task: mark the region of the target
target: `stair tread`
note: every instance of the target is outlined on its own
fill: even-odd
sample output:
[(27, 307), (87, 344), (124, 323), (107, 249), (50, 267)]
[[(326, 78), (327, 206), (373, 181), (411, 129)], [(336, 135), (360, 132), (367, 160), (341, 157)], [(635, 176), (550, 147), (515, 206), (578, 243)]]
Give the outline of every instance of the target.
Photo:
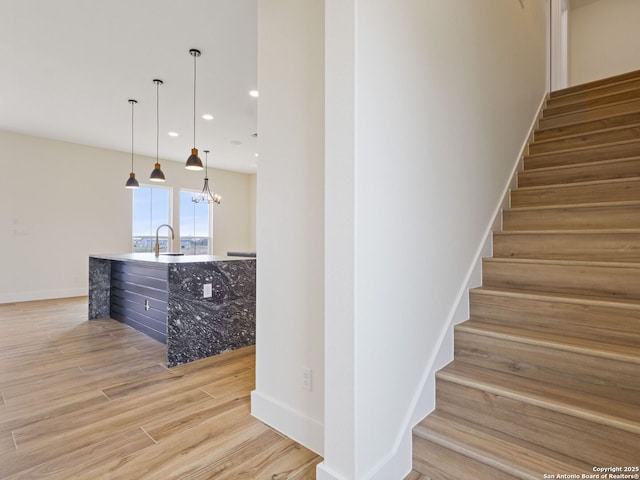
[(624, 201), (604, 202), (583, 203), (577, 204), (547, 205), (519, 206), (505, 208), (504, 211), (514, 212), (521, 211), (541, 210), (562, 209), (584, 209), (601, 207), (632, 206), (640, 206), (640, 201), (634, 200), (622, 200)]
[(456, 331), (460, 331), (498, 338), (525, 344), (531, 344), (593, 356), (612, 359), (640, 365), (640, 346), (609, 343), (600, 338), (588, 339), (565, 335), (560, 336), (555, 332), (539, 330), (525, 329), (515, 326), (511, 326), (489, 323), (473, 320), (469, 320), (456, 326)]
[(596, 129), (584, 132), (573, 133), (552, 138), (535, 140), (528, 145), (532, 146), (537, 145), (542, 145), (564, 140), (586, 137), (598, 134), (612, 132), (636, 128), (640, 127), (640, 122), (631, 123), (617, 126)]
[(568, 229), (564, 230), (553, 229), (545, 230), (506, 230), (493, 232), (493, 236), (512, 235), (599, 235), (622, 234), (624, 235), (629, 234), (640, 234), (640, 228), (619, 229), (621, 228), (612, 229), (608, 228), (604, 229), (578, 229), (572, 230)]
[(622, 163), (632, 163), (640, 160), (640, 156), (633, 156), (631, 157), (627, 157), (604, 160), (589, 161), (582, 163), (578, 163), (563, 165), (558, 165), (546, 167), (542, 167), (528, 170), (521, 170), (520, 174), (548, 172), (562, 171), (564, 170), (575, 169), (585, 166), (603, 166)]
[(598, 90), (609, 86), (631, 82), (640, 77), (640, 70), (636, 70), (616, 75), (579, 84), (567, 87), (550, 92), (549, 97), (551, 99), (569, 96), (589, 91)]
[(484, 286), (480, 286), (469, 291), (475, 294), (508, 296), (542, 301), (564, 303), (578, 304), (634, 310), (640, 310), (640, 300), (625, 298), (617, 298), (611, 299), (604, 297), (540, 291), (530, 290), (524, 290), (501, 288), (495, 288)]
[(552, 165), (547, 167), (528, 169), (518, 172), (517, 177), (517, 187), (538, 186), (567, 185), (583, 182), (599, 180), (603, 181), (617, 179), (638, 177), (640, 172), (640, 157), (616, 159), (561, 165)]
[(577, 390), (528, 378), (479, 367), (455, 360), (436, 373), (438, 379), (456, 383), (519, 401), (542, 408), (597, 423), (614, 427), (635, 434), (640, 434), (640, 412), (637, 405), (620, 401), (614, 398), (607, 398)]
[[(568, 125), (539, 127), (534, 130), (534, 138), (542, 136), (543, 138), (534, 141), (543, 141), (564, 138), (568, 135), (573, 135), (586, 134), (599, 131), (617, 126), (625, 125), (627, 120), (633, 120), (627, 124), (631, 125), (637, 123), (633, 119), (640, 115), (640, 104), (637, 111), (633, 112), (624, 112), (615, 114), (611, 114), (601, 118), (593, 119), (584, 119)], [(588, 124), (593, 124), (593, 130), (588, 129), (582, 132), (577, 132), (571, 133), (571, 131), (580, 128), (585, 128)], [(603, 126), (608, 124), (612, 126)]]
[[(549, 93), (548, 102), (556, 102), (560, 100), (569, 100), (586, 94), (591, 95), (605, 92), (612, 88), (623, 88), (615, 91), (625, 91), (634, 90), (640, 88), (638, 84), (640, 78), (635, 73), (625, 78), (611, 82), (611, 78), (599, 85), (595, 86), (589, 86), (589, 83), (572, 87), (568, 87), (564, 89), (564, 93), (557, 93), (560, 91), (556, 91)], [(570, 91), (573, 87), (574, 91)]]
[(553, 259), (540, 259), (518, 258), (492, 257), (487, 257), (483, 259), (485, 262), (506, 263), (515, 263), (543, 265), (557, 265), (576, 266), (599, 267), (624, 268), (640, 268), (640, 263), (632, 262), (607, 261), (589, 260), (575, 260)]
[(518, 187), (517, 191), (532, 191), (550, 189), (564, 189), (607, 184), (640, 183), (640, 176), (636, 176), (634, 177), (627, 177), (610, 179), (600, 180), (594, 180), (566, 183), (550, 184)]
[(640, 347), (640, 301), (633, 303), (601, 301), (591, 298), (572, 298), (565, 296), (546, 294), (542, 292), (508, 291), (494, 291), (481, 289), (470, 289), (470, 319), (485, 323), (505, 325), (515, 325), (526, 330), (548, 332), (551, 328), (557, 335), (589, 339), (597, 338), (609, 344), (627, 345), (636, 348)]
[(632, 228), (624, 229), (620, 228), (576, 229), (555, 229), (546, 228), (533, 230), (515, 229), (493, 232), (493, 258), (507, 258), (559, 260), (597, 261), (616, 262), (635, 264), (640, 264), (640, 228)]
[(640, 228), (640, 204), (635, 200), (628, 203), (610, 202), (587, 203), (577, 204), (573, 202), (560, 205), (556, 204), (534, 205), (529, 204), (515, 205), (502, 209), (502, 227), (503, 231), (518, 230), (526, 230), (571, 229), (575, 230), (584, 229), (604, 229), (608, 228), (629, 229)]
[(485, 257), (482, 264), (483, 280), (485, 285), (497, 288), (532, 289), (560, 293), (571, 293), (579, 295), (590, 295), (606, 297), (615, 297), (640, 299), (640, 258), (633, 261), (599, 260), (571, 259), (563, 258), (553, 259), (549, 258)]
[(592, 467), (576, 460), (567, 458), (563, 461), (527, 447), (516, 439), (505, 435), (496, 435), (487, 428), (476, 425), (472, 426), (467, 422), (436, 411), (415, 427), (413, 431), (415, 435), (441, 445), (461, 454), (479, 461), (504, 472), (525, 480), (539, 480), (545, 473), (560, 472), (589, 471)]
[(565, 154), (569, 152), (577, 152), (588, 151), (595, 148), (600, 148), (613, 147), (623, 145), (638, 143), (640, 140), (638, 139), (630, 139), (632, 140), (627, 140), (611, 142), (607, 142), (599, 144), (595, 146), (594, 145), (574, 147), (568, 149), (564, 149), (557, 151), (537, 153), (529, 154), (525, 155), (525, 160), (530, 159), (534, 159), (542, 157), (546, 157)]
[[(546, 107), (543, 113), (542, 119), (546, 120), (563, 116), (568, 114), (589, 112), (598, 110), (605, 107), (610, 107), (624, 105), (639, 98), (636, 96), (629, 98), (623, 98), (623, 94), (628, 94), (638, 89), (631, 89), (627, 91), (614, 93), (574, 103)], [(614, 97), (620, 97), (615, 100)]]
[(625, 103), (631, 100), (638, 99), (637, 95), (640, 88), (637, 79), (614, 85), (608, 85), (595, 89), (579, 92), (561, 97), (556, 97), (548, 98), (545, 109), (551, 111), (564, 107), (577, 110), (586, 110), (607, 104)]
[(551, 117), (539, 119), (539, 129), (542, 130), (567, 127), (570, 127), (592, 121), (596, 121), (619, 116), (628, 114), (632, 114), (640, 112), (640, 101), (636, 99), (619, 105), (605, 105), (598, 108), (591, 109), (588, 113), (577, 111)]

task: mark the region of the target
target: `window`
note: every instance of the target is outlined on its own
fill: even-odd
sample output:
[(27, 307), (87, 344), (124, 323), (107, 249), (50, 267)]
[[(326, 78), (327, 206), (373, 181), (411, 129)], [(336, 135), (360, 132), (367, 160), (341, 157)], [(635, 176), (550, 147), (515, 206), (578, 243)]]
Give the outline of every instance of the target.
[(180, 244), (182, 253), (189, 255), (210, 254), (210, 211), (209, 204), (205, 203), (196, 203), (191, 200), (198, 193), (186, 190), (181, 190), (180, 195)]
[[(156, 229), (163, 224), (171, 224), (170, 218), (171, 212), (171, 189), (166, 187), (141, 186), (133, 191), (133, 252), (152, 252), (154, 249)], [(160, 249), (168, 252), (169, 244), (170, 232), (166, 227), (160, 230), (159, 243)]]

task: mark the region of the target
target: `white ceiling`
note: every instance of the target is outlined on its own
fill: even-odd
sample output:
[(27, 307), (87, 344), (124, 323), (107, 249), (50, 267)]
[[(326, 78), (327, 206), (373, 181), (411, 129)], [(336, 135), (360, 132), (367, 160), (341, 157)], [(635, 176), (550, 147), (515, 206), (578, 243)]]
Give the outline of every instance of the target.
[[(257, 100), (247, 94), (257, 87), (257, 0), (0, 0), (0, 129), (121, 151), (127, 159), (131, 150), (131, 108), (128, 98), (139, 100), (135, 108), (135, 153), (156, 157), (156, 87), (152, 80), (157, 77), (165, 82), (160, 88), (160, 116), (159, 157), (185, 163), (193, 143), (193, 58), (188, 52), (194, 47), (203, 53), (197, 60), (196, 146), (204, 163), (204, 150), (210, 150), (209, 166), (244, 172), (256, 172), (256, 120)], [(214, 121), (202, 120), (204, 113), (214, 114)], [(146, 178), (146, 170), (137, 168), (139, 178)], [(168, 131), (179, 132), (179, 137), (168, 137)]]

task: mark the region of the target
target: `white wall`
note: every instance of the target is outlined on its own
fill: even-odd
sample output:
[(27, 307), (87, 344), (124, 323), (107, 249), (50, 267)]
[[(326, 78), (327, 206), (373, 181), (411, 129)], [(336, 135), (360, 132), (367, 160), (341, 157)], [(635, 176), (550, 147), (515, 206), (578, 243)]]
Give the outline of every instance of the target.
[[(355, 10), (353, 1), (339, 1), (327, 0), (325, 11), (326, 98), (325, 105), (325, 322), (325, 402), (324, 461), (317, 469), (317, 480), (356, 478), (357, 430), (357, 390), (359, 372), (355, 361), (358, 347), (355, 292), (356, 280), (356, 219), (357, 133), (356, 103), (357, 89)], [(377, 252), (376, 258), (383, 256), (384, 252)]]
[(249, 220), (250, 236), (249, 234), (250, 242), (250, 251), (256, 252), (256, 218), (257, 184), (257, 174), (250, 175), (250, 215)]
[(599, 0), (571, 9), (569, 17), (569, 78), (570, 86), (634, 70), (640, 69), (640, 30), (637, 23), (640, 18), (640, 2), (636, 0)]
[[(318, 479), (401, 479), (410, 465), (409, 436), (413, 418), (422, 418), (434, 402), (422, 402), (423, 380), (431, 367), (477, 253), (491, 222), (546, 88), (547, 5), (543, 2), (526, 2), (524, 10), (517, 0), (482, 2), (463, 0), (433, 1), (359, 2), (355, 0), (326, 0), (326, 220), (326, 362), (325, 459), (318, 471)], [(352, 289), (351, 300), (343, 291)]]
[[(395, 2), (359, 2), (355, 0), (260, 0), (259, 5), (259, 90), (260, 169), (257, 192), (258, 294), (257, 317), (257, 377), (252, 399), (252, 414), (325, 456), (317, 479), (401, 479), (411, 464), (409, 435), (413, 420), (425, 415), (433, 405), (433, 385), (425, 383), (460, 296), (480, 251), (545, 91), (548, 24), (545, 3), (502, 0), (490, 2), (402, 0)], [(311, 367), (315, 373), (312, 393), (301, 389), (301, 366)]]
[(569, 0), (550, 0), (551, 28), (550, 40), (552, 41), (551, 54), (551, 90), (555, 91), (564, 88), (568, 86), (568, 16)]
[[(322, 453), (324, 359), (323, 355), (324, 281), (323, 203), (324, 199), (323, 161), (324, 157), (324, 121), (323, 2), (316, 0), (261, 0), (258, 5), (258, 83), (260, 94), (258, 109), (259, 172), (257, 176), (257, 318), (256, 389), (252, 394), (252, 414), (298, 441)], [(312, 368), (313, 386), (310, 392), (302, 389), (302, 366)]]
[[(123, 187), (130, 170), (130, 154), (0, 131), (0, 251), (4, 252), (0, 271), (0, 303), (81, 295), (87, 295), (88, 269), (88, 255), (92, 253), (118, 253), (131, 251), (131, 192)], [(212, 169), (208, 174), (217, 191), (223, 196), (223, 204), (214, 208), (214, 254), (223, 255), (229, 250), (249, 250), (255, 241), (251, 238), (251, 184), (249, 175)], [(174, 207), (176, 211), (179, 188), (201, 190), (203, 181), (203, 174), (186, 171), (180, 163), (160, 160), (167, 179), (166, 185), (174, 188)], [(134, 169), (140, 182), (144, 184), (156, 160), (148, 157), (135, 156)], [(173, 225), (178, 225), (177, 216)]]

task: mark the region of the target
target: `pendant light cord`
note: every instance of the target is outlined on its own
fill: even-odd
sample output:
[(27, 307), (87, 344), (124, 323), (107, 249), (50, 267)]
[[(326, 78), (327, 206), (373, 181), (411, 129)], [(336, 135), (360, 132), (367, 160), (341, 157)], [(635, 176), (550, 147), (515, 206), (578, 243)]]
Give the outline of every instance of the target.
[(131, 151), (131, 172), (133, 172), (134, 150), (134, 109), (135, 101), (130, 101), (132, 109), (131, 116), (132, 120), (131, 121), (131, 146), (132, 144)]
[(194, 85), (193, 90), (194, 94), (193, 99), (193, 148), (195, 148), (196, 142), (196, 61), (197, 55), (193, 54), (194, 62)]
[(159, 163), (159, 158), (158, 160), (159, 154), (159, 100), (159, 90), (160, 82), (156, 81), (157, 92), (156, 99), (156, 163)]

